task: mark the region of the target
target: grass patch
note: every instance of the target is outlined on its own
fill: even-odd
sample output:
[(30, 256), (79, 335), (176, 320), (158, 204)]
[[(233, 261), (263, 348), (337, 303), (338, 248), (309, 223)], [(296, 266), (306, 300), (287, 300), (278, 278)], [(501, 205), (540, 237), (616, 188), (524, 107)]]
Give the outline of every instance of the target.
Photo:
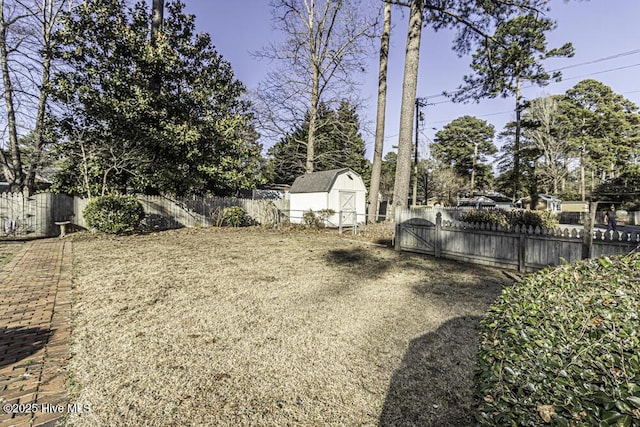
[(472, 423), (472, 389), (479, 320), (508, 280), (499, 270), (466, 265), (392, 250), (339, 237), (336, 233), (251, 229), (185, 229), (147, 235), (112, 238), (83, 237), (74, 242), (75, 265), (72, 350), (70, 368), (78, 388), (74, 401), (91, 404), (91, 413), (71, 416), (69, 423), (80, 425), (297, 425), (463, 425)]

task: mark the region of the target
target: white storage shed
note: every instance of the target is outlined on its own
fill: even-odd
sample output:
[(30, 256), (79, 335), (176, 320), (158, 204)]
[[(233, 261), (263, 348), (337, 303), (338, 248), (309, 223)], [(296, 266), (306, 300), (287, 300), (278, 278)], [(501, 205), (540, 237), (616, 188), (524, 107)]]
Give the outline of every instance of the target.
[(366, 187), (361, 176), (349, 168), (331, 170), (315, 172), (297, 177), (289, 190), (290, 204), (290, 219), (292, 223), (302, 223), (304, 212), (311, 210), (315, 213), (329, 209), (336, 213), (327, 218), (326, 225), (330, 227), (351, 226), (364, 223), (366, 218)]

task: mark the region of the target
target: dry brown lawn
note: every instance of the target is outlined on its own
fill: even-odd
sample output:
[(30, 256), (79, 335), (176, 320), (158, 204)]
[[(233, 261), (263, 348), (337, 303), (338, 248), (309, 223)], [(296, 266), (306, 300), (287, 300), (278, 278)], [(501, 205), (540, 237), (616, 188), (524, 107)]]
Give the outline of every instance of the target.
[(307, 426), (342, 425), (462, 426), (472, 424), (471, 387), (479, 319), (509, 280), (500, 271), (403, 253), (323, 232), (209, 228), (177, 230), (148, 235), (115, 238), (91, 237), (76, 239), (74, 246), (74, 289), (72, 350), (70, 384), (74, 402), (91, 404), (91, 412), (70, 418), (71, 425), (226, 425)]

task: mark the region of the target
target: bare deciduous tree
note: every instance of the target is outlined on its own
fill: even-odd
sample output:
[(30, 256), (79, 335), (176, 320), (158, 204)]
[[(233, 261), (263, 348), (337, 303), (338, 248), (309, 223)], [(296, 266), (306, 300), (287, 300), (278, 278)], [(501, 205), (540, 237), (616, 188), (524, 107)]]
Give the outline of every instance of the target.
[(525, 120), (533, 120), (537, 125), (531, 129), (525, 129), (524, 134), (533, 144), (540, 155), (536, 169), (536, 173), (545, 192), (557, 195), (560, 190), (560, 184), (567, 177), (568, 173), (566, 162), (568, 147), (567, 140), (569, 136), (561, 122), (557, 99), (551, 96), (532, 100), (525, 114)]
[(258, 108), (262, 109), (260, 117), (263, 134), (280, 139), (298, 124), (302, 123), (307, 113), (309, 118), (309, 130), (306, 142), (306, 157), (305, 168), (307, 173), (313, 172), (314, 168), (318, 109), (321, 102), (332, 108), (346, 99), (353, 105), (357, 105), (356, 77), (365, 71), (365, 60), (370, 50), (368, 39), (373, 38), (378, 16), (363, 13), (370, 9), (362, 6), (360, 0), (272, 0), (274, 24), (284, 35), (283, 41), (269, 45), (255, 56), (281, 63), (280, 69), (270, 73), (258, 89)]
[[(48, 97), (46, 87), (50, 80), (52, 63), (51, 55), (53, 47), (52, 36), (64, 8), (69, 6), (74, 2), (67, 0), (0, 0), (0, 69), (2, 73), (2, 86), (5, 115), (1, 120), (8, 143), (0, 153), (0, 161), (3, 172), (13, 191), (32, 192), (35, 184), (35, 178), (45, 140), (45, 121)], [(33, 133), (31, 155), (25, 171), (25, 162), (19, 140), (29, 132)]]

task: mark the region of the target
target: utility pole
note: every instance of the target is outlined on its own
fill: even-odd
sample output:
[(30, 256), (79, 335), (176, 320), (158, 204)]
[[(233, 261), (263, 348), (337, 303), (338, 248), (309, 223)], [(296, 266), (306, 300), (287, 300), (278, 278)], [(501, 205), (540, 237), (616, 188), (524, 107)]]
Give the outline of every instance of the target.
[(416, 208), (417, 194), (418, 168), (418, 152), (419, 120), (421, 119), (421, 115), (420, 108), (427, 105), (427, 98), (416, 98), (415, 105), (415, 136), (414, 159), (414, 173), (412, 197), (412, 207)]

